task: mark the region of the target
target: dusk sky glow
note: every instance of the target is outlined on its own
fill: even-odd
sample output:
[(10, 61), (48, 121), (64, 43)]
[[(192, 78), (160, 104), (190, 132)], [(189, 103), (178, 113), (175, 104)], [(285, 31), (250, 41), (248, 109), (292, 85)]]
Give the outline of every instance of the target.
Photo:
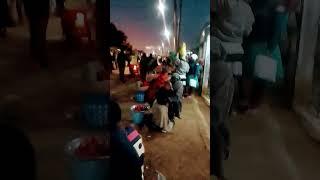
[[(158, 0), (110, 0), (111, 21), (115, 24), (117, 28), (123, 31), (128, 37), (128, 41), (132, 44), (134, 48), (145, 50), (145, 46), (161, 46), (161, 41), (165, 41), (163, 34), (163, 23), (161, 15), (157, 8)], [(183, 0), (182, 17), (182, 27), (181, 31), (182, 41), (186, 42), (188, 47), (192, 47), (196, 46), (201, 34), (201, 30), (205, 23), (209, 22), (210, 16), (210, 0)], [(165, 17), (167, 22), (167, 26), (170, 31), (172, 31), (173, 14), (173, 0), (165, 0), (165, 4), (167, 7)]]

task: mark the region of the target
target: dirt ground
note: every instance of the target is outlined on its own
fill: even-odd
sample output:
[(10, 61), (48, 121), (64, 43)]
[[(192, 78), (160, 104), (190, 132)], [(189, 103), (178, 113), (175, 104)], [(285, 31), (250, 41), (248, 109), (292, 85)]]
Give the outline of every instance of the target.
[[(2, 84), (0, 88), (0, 107), (7, 107), (8, 116), (12, 115), (12, 122), (25, 130), (35, 148), (38, 167), (38, 180), (65, 180), (70, 179), (69, 160), (64, 151), (65, 146), (67, 142), (77, 137), (96, 132), (86, 128), (76, 115), (79, 111), (81, 95), (86, 88), (81, 75), (83, 64), (96, 57), (94, 51), (81, 50), (68, 52), (60, 41), (57, 35), (61, 31), (51, 24), (58, 23), (50, 21), (48, 35), (49, 69), (45, 70), (37, 68), (31, 64), (28, 55), (27, 27), (10, 28), (7, 40), (0, 40), (0, 79)], [(209, 179), (209, 107), (202, 102), (201, 98), (193, 98), (184, 100), (182, 119), (178, 120), (173, 133), (165, 135), (142, 130), (146, 149), (146, 165), (150, 168), (154, 167), (166, 176), (168, 180), (175, 179)], [(131, 98), (134, 93), (134, 83), (121, 84), (115, 78), (111, 83), (111, 90), (121, 104), (126, 119), (129, 119), (129, 108), (134, 102)]]
[[(143, 136), (146, 153), (146, 166), (151, 166), (163, 174), (169, 179), (174, 179), (178, 180), (183, 179), (209, 179), (210, 156), (209, 151), (209, 118), (210, 112), (208, 107), (201, 98), (197, 97), (183, 99), (183, 104), (182, 119), (177, 119), (176, 124), (172, 133), (165, 134), (150, 131), (145, 127), (140, 130), (140, 131)], [(135, 85), (134, 81), (130, 81), (125, 84), (121, 84), (115, 88), (111, 85), (112, 94), (120, 104), (123, 112), (124, 112), (124, 120), (130, 120), (130, 109), (131, 105), (135, 104), (132, 98), (134, 95), (135, 89)], [(112, 77), (117, 79), (116, 75)]]

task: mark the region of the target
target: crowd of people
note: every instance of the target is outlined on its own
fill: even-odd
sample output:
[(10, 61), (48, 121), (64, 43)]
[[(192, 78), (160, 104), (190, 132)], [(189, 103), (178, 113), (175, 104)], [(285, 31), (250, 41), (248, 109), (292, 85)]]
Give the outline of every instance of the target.
[[(212, 33), (213, 31), (212, 50), (211, 54), (213, 65), (213, 82), (212, 86), (214, 102), (212, 106), (213, 112), (211, 127), (212, 137), (211, 142), (212, 150), (211, 173), (220, 179), (224, 179), (223, 164), (223, 160), (228, 158), (230, 142), (229, 131), (226, 125), (229, 114), (232, 110), (242, 112), (254, 111), (261, 105), (264, 92), (266, 87), (282, 80), (284, 76), (284, 69), (281, 56), (280, 47), (280, 43), (284, 36), (287, 26), (289, 13), (297, 8), (297, 1), (293, 0), (267, 0), (263, 1), (253, 0), (223, 0), (217, 2), (214, 7), (212, 16), (213, 22)], [(237, 69), (236, 65), (241, 68), (241, 73), (236, 73)]]
[[(191, 97), (195, 90), (200, 88), (202, 79), (203, 63), (196, 54), (167, 56), (163, 56), (152, 54), (148, 55), (144, 52), (138, 52), (136, 64), (139, 70), (141, 84), (147, 84), (148, 87), (145, 92), (145, 102), (149, 104), (152, 108), (153, 120), (156, 125), (165, 133), (171, 131), (175, 123), (175, 118), (181, 118), (180, 116), (182, 109), (182, 99), (186, 97)], [(119, 80), (126, 83), (124, 73), (126, 65), (130, 68), (131, 58), (134, 53), (125, 49), (122, 50), (118, 49), (116, 50), (111, 50), (110, 53), (112, 61), (110, 62), (112, 67), (119, 70)]]
[[(185, 97), (190, 97), (193, 89), (200, 87), (197, 85), (191, 85), (189, 80), (193, 79), (198, 83), (201, 72), (202, 67), (198, 61), (198, 57), (195, 55), (186, 58), (181, 57), (175, 59), (171, 59), (167, 57), (162, 58), (160, 57), (155, 60), (145, 59), (142, 58), (140, 62), (140, 72), (143, 71), (141, 78), (144, 81), (150, 80), (148, 81), (149, 87), (145, 92), (145, 100), (152, 108), (152, 112), (153, 116), (152, 121), (161, 129), (163, 133), (170, 132), (175, 124), (175, 118), (181, 118), (182, 104), (182, 99)], [(152, 71), (156, 72), (154, 77), (150, 79), (146, 77)]]

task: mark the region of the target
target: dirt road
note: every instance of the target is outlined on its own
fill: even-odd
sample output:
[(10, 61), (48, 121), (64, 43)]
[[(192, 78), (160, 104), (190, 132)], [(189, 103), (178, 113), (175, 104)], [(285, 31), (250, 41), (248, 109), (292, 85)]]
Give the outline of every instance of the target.
[[(146, 166), (151, 166), (159, 171), (166, 176), (168, 180), (202, 180), (209, 179), (209, 167), (210, 163), (209, 146), (209, 107), (203, 102), (201, 98), (193, 98), (184, 99), (183, 104), (182, 119), (177, 119), (176, 124), (172, 133), (164, 134), (157, 132), (151, 132), (144, 128), (141, 132), (143, 136), (146, 152)], [(113, 84), (119, 84), (111, 86), (111, 88), (113, 95), (121, 105), (122, 110), (124, 113), (124, 120), (130, 120), (130, 112), (129, 110), (130, 106), (134, 104), (132, 98), (134, 94), (135, 85), (133, 81), (128, 82), (124, 84), (117, 83), (117, 79)]]

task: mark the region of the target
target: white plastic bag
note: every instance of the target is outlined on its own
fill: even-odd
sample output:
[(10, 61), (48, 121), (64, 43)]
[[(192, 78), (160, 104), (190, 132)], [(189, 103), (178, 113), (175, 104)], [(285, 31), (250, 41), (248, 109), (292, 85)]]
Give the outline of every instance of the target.
[(234, 62), (233, 62), (232, 66), (233, 74), (237, 76), (241, 76), (242, 74), (242, 62), (238, 61)]
[(254, 67), (254, 75), (259, 78), (270, 82), (276, 82), (277, 66), (277, 62), (272, 58), (268, 56), (264, 55), (257, 55)]
[(198, 84), (197, 80), (195, 78), (191, 78), (189, 82), (189, 85), (194, 88), (197, 88)]

